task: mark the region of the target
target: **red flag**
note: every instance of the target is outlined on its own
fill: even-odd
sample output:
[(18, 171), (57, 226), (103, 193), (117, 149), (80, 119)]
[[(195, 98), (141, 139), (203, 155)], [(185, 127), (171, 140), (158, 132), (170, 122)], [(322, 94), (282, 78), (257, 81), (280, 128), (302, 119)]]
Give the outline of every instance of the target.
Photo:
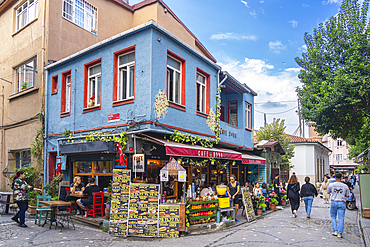
[(127, 161), (128, 160), (124, 159), (121, 146), (120, 142), (118, 142), (118, 146), (119, 158), (119, 163), (122, 167), (127, 168)]

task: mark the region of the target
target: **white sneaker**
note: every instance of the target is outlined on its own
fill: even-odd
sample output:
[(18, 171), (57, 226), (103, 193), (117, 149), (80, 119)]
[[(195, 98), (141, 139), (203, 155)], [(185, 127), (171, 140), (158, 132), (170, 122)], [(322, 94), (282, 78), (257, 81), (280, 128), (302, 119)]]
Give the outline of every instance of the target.
[(337, 234), (338, 239), (339, 238), (342, 238), (342, 234)]
[(331, 235), (337, 236), (338, 235), (337, 231), (335, 231), (331, 233), (333, 234)]
[(297, 213), (295, 209), (293, 212), (294, 217), (297, 217)]

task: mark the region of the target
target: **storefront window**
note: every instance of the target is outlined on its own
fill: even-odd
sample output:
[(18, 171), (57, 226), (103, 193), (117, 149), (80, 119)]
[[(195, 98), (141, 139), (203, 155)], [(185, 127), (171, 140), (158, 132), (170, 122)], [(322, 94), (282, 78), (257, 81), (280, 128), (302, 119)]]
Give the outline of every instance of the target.
[(108, 173), (112, 173), (112, 162), (110, 161), (97, 161), (96, 170), (95, 168), (96, 173), (101, 173), (105, 174)]
[(112, 177), (112, 170), (113, 168), (112, 161), (76, 161), (74, 162), (73, 163), (73, 177), (78, 176), (80, 176), (85, 184), (87, 184), (88, 178), (91, 177), (95, 178), (97, 184), (100, 188), (102, 190), (108, 186), (110, 181)]

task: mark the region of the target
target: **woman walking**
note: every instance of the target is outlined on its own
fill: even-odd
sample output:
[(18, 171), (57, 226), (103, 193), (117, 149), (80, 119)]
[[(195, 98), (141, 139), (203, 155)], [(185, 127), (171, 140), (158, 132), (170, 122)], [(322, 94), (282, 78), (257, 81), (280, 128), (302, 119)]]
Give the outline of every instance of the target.
[(322, 187), (323, 195), (324, 203), (327, 204), (329, 203), (330, 196), (331, 195), (327, 193), (327, 189), (328, 189), (330, 183), (328, 181), (327, 177), (324, 177), (324, 181), (323, 181), (322, 185), (321, 189)]
[(234, 214), (235, 221), (239, 221), (236, 217), (238, 212), (239, 206), (239, 199), (238, 195), (240, 191), (240, 184), (237, 180), (236, 182), (236, 177), (233, 175), (230, 176), (230, 181), (227, 185), (227, 192), (231, 199), (235, 207), (235, 216)]
[(10, 218), (14, 221), (18, 223), (20, 227), (28, 227), (25, 223), (25, 213), (28, 208), (28, 202), (29, 200), (28, 191), (34, 190), (40, 192), (42, 192), (42, 190), (29, 185), (23, 180), (25, 176), (24, 172), (20, 170), (16, 174), (13, 180), (12, 186), (13, 192), (13, 201), (17, 203), (19, 210), (14, 217)]
[(312, 204), (313, 202), (314, 196), (317, 197), (318, 193), (317, 194), (317, 190), (314, 185), (310, 183), (310, 177), (305, 177), (305, 183), (306, 184), (302, 185), (301, 192), (301, 203), (304, 199), (305, 204), (305, 208), (307, 216), (307, 218), (310, 218)]
[(293, 175), (288, 179), (287, 195), (289, 199), (291, 206), (293, 217), (297, 217), (297, 210), (299, 209), (300, 203), (299, 197), (300, 197), (299, 193), (300, 189), (300, 185), (295, 175)]

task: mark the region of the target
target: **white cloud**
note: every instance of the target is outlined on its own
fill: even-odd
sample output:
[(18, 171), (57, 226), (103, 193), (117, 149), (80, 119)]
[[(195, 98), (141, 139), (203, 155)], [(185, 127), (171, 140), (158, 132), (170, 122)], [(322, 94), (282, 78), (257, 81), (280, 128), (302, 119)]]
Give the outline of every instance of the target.
[(304, 8), (311, 7), (309, 5), (303, 3), (302, 5)]
[(260, 3), (264, 3), (264, 1), (260, 1)]
[(292, 20), (287, 22), (291, 23), (293, 28), (296, 28), (298, 24), (298, 22), (294, 20)]
[(285, 69), (286, 72), (290, 72), (299, 73), (301, 69), (299, 68), (289, 68)]
[(337, 3), (335, 4), (339, 4), (343, 1), (341, 0), (328, 0), (326, 1), (322, 1), (322, 3), (323, 5)]
[(210, 39), (215, 40), (247, 40), (256, 41), (257, 39), (258, 38), (254, 35), (245, 35), (229, 32), (231, 33), (227, 33), (213, 34), (210, 38)]
[(249, 4), (245, 1), (241, 0), (241, 1), (246, 7), (250, 8), (251, 7), (247, 5)]
[(270, 41), (269, 44), (270, 51), (272, 51), (272, 52), (277, 54), (281, 53), (281, 50), (285, 50), (287, 47), (282, 44), (281, 41)]
[(257, 14), (255, 10), (254, 9), (253, 12), (250, 12), (251, 16), (252, 15), (255, 19)]

